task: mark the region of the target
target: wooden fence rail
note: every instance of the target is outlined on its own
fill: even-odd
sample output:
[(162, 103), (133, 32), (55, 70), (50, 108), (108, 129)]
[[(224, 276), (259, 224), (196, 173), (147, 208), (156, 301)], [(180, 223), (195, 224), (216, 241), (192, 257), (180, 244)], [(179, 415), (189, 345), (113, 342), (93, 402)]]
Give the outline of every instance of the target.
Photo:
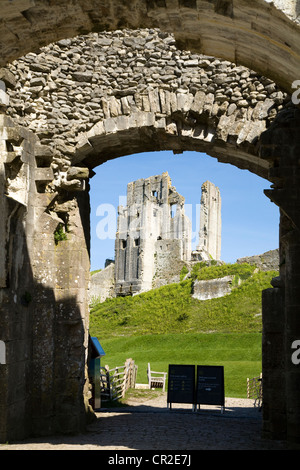
[(134, 360), (130, 358), (126, 360), (124, 365), (111, 369), (107, 366), (100, 368), (100, 377), (101, 399), (102, 402), (109, 401), (114, 401), (124, 397), (127, 390), (135, 387), (138, 366), (135, 364)]
[(250, 378), (247, 378), (247, 398), (252, 399), (254, 399), (254, 406), (259, 406), (259, 408), (262, 404), (262, 375), (261, 373), (259, 377)]

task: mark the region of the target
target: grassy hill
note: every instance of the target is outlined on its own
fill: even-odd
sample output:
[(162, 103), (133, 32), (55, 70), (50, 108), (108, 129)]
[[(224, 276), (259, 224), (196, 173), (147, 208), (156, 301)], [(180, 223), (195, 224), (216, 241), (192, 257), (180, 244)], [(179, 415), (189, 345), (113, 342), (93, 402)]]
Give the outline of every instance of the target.
[[(179, 283), (165, 286), (135, 296), (121, 297), (107, 300), (103, 303), (92, 306), (90, 319), (91, 331), (94, 335), (101, 337), (106, 336), (161, 334), (187, 332), (261, 332), (261, 290), (270, 287), (271, 278), (277, 275), (276, 271), (266, 272), (255, 272), (255, 267), (247, 264), (239, 265), (230, 265), (207, 267), (202, 268), (198, 266), (194, 269), (190, 278)], [(219, 298), (203, 301), (192, 298), (192, 286), (194, 279), (212, 279), (234, 274), (236, 286), (229, 295)], [(237, 278), (242, 280), (242, 284), (238, 285)]]
[[(90, 318), (90, 334), (98, 337), (106, 353), (102, 361), (112, 367), (124, 364), (126, 358), (132, 357), (138, 366), (138, 382), (147, 383), (146, 369), (149, 361), (153, 370), (168, 370), (169, 363), (225, 365), (226, 396), (244, 397), (246, 392), (246, 378), (258, 375), (261, 371), (261, 332), (262, 328), (261, 307), (261, 290), (271, 287), (270, 280), (279, 273), (275, 271), (265, 272), (256, 272), (255, 267), (247, 264), (239, 264), (207, 267), (200, 263), (193, 268), (188, 279), (141, 294), (131, 297), (118, 297), (92, 306)], [(192, 287), (194, 279), (213, 279), (234, 274), (234, 288), (231, 293), (221, 298), (202, 301), (192, 298)], [(182, 278), (186, 274), (183, 269)]]

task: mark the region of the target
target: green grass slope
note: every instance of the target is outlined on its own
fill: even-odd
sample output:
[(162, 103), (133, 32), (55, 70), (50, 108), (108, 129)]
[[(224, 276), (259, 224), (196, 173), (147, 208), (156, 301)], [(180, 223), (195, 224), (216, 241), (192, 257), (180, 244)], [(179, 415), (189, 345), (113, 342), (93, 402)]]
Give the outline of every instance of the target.
[[(187, 332), (261, 332), (261, 290), (271, 287), (270, 282), (277, 272), (254, 272), (254, 266), (244, 265), (228, 265), (201, 269), (190, 278), (179, 283), (165, 286), (139, 295), (110, 299), (91, 308), (90, 327), (93, 335), (101, 337), (108, 336), (161, 334)], [(223, 297), (204, 301), (200, 301), (192, 298), (192, 284), (194, 279), (210, 279), (223, 276), (231, 274), (244, 281), (240, 285), (234, 288), (231, 293)]]
[[(132, 357), (138, 366), (138, 382), (147, 383), (147, 363), (150, 362), (153, 370), (167, 371), (170, 363), (223, 365), (225, 373), (225, 392), (227, 396), (238, 397), (246, 397), (246, 379), (261, 374), (261, 290), (271, 287), (270, 282), (277, 272), (256, 272), (255, 267), (248, 265), (230, 265), (205, 267), (200, 263), (194, 267), (189, 279), (131, 297), (119, 297), (92, 306), (90, 318), (90, 335), (98, 337), (106, 353), (101, 362), (107, 364), (112, 368), (124, 364), (127, 357)], [(234, 274), (234, 288), (231, 293), (221, 298), (201, 301), (192, 298), (192, 287), (194, 279), (213, 279)]]

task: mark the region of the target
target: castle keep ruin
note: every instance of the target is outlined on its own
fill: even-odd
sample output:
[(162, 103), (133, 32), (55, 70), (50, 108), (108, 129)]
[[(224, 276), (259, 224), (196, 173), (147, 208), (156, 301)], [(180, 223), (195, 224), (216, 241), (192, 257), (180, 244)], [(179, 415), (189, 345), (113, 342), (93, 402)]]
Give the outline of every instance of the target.
[[(190, 223), (184, 212), (184, 199), (171, 184), (171, 180), (167, 172), (160, 176), (154, 176), (129, 183), (127, 187), (127, 208), (120, 207), (119, 212), (115, 251), (116, 273), (116, 294), (121, 295), (149, 290), (153, 287), (153, 280), (156, 270), (161, 263), (161, 258), (166, 251), (169, 256), (169, 262), (188, 260), (190, 251)], [(177, 210), (174, 216), (172, 211), (176, 205)]]
[(89, 179), (93, 174), (93, 168), (107, 160), (138, 152), (169, 150), (176, 152), (195, 150), (254, 173), (273, 184), (265, 193), (280, 209), (279, 251), (280, 275), (262, 295), (263, 433), (265, 437), (286, 439), (291, 445), (300, 443), (299, 365), (291, 360), (292, 346), (300, 337), (300, 255), (300, 239), (299, 94), (293, 83), (300, 78), (300, 31), (299, 4), (297, 0), (168, 1), (68, 0), (16, 0), (1, 2), (0, 93), (0, 194), (1, 224), (0, 294), (1, 306), (0, 325), (1, 339), (5, 344), (5, 364), (0, 364), (0, 441), (4, 442), (35, 435), (76, 432), (84, 427), (91, 412), (87, 371), (89, 319), (88, 296), (89, 268)]
[(200, 241), (196, 251), (191, 253), (191, 237), (192, 231), (191, 222), (185, 214), (184, 205), (184, 197), (180, 195), (172, 185), (170, 176), (166, 173), (129, 183), (127, 187), (127, 207), (119, 207), (118, 223), (115, 246), (115, 295), (128, 295), (146, 291), (178, 278), (181, 269), (185, 264), (189, 264), (192, 259), (197, 261), (214, 259), (219, 261), (221, 252), (221, 200), (218, 188), (208, 181), (202, 185), (200, 228)]

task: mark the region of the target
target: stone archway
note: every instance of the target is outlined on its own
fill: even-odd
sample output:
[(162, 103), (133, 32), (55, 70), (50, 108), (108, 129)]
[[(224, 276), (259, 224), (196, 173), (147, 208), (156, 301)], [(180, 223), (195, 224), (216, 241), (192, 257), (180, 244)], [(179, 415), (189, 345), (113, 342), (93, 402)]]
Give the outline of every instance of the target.
[(150, 27), (157, 27), (165, 31), (173, 32), (181, 48), (194, 50), (201, 53), (221, 58), (244, 65), (274, 80), (287, 92), (291, 92), (291, 84), (298, 79), (300, 54), (298, 37), (299, 33), (299, 5), (298, 0), (284, 1), (255, 0), (250, 3), (243, 0), (179, 0), (175, 2), (164, 0), (135, 0), (131, 2), (112, 0), (100, 4), (94, 0), (76, 0), (72, 2), (55, 0), (48, 5), (42, 0), (18, 0), (13, 2), (5, 1), (2, 11), (1, 48), (1, 66), (31, 51), (36, 51), (42, 46), (58, 40), (94, 31), (110, 31), (127, 28), (132, 29)]
[[(3, 381), (3, 420), (1, 424), (1, 439), (15, 438), (32, 433), (68, 432), (80, 428), (87, 410), (87, 383), (85, 374), (87, 339), (87, 300), (86, 295), (88, 263), (88, 180), (93, 166), (110, 157), (118, 157), (124, 149), (124, 142), (131, 146), (133, 134), (140, 150), (146, 143), (180, 151), (195, 145), (202, 149), (205, 144), (209, 154), (230, 160), (236, 165), (264, 175), (275, 184), (267, 195), (282, 208), (281, 231), (281, 276), (272, 289), (264, 294), (266, 369), (268, 373), (265, 390), (266, 403), (265, 432), (272, 437), (285, 436), (291, 441), (298, 441), (299, 408), (296, 400), (299, 378), (291, 359), (291, 344), (300, 334), (297, 316), (299, 296), (295, 283), (299, 270), (297, 255), (299, 251), (299, 207), (297, 158), (299, 111), (290, 103), (278, 110), (274, 101), (258, 109), (258, 119), (253, 121), (246, 112), (241, 112), (241, 119), (233, 112), (232, 132), (228, 132), (228, 107), (222, 115), (219, 105), (214, 108), (215, 96), (207, 104), (208, 94), (175, 93), (174, 108), (164, 113), (160, 106), (167, 101), (164, 87), (154, 91), (159, 95), (159, 110), (151, 109), (151, 98), (145, 94), (144, 107), (149, 100), (149, 110), (140, 109), (135, 100), (128, 103), (129, 112), (105, 116), (95, 125), (78, 137), (77, 145), (67, 149), (55, 139), (37, 140), (38, 131), (24, 130), (21, 119), (12, 113), (13, 119), (2, 117), (2, 163), (1, 200), (4, 218), (10, 222), (2, 227), (5, 257), (1, 266), (1, 294), (6, 314), (4, 324), (5, 336), (11, 341), (7, 351), (9, 361)], [(17, 373), (21, 395), (13, 402), (13, 371)], [(24, 247), (21, 253), (15, 249), (16, 243), (12, 237), (15, 227), (19, 227), (18, 236)], [(26, 359), (18, 357), (16, 346), (19, 340), (24, 344)], [(10, 76), (5, 76), (5, 84), (12, 86)], [(115, 95), (115, 104), (124, 97)], [(31, 423), (27, 422), (28, 412), (33, 418)], [(276, 311), (276, 322), (270, 321)], [(223, 119), (226, 132), (221, 132)], [(127, 105), (124, 99), (121, 110)], [(13, 309), (13, 317), (8, 314)], [(144, 123), (140, 132), (142, 118)]]
[[(252, 71), (231, 62), (178, 50), (173, 36), (156, 29), (141, 30), (79, 36), (70, 40), (64, 40), (44, 48), (37, 54), (30, 54), (10, 65), (6, 71), (7, 91), (9, 102), (7, 113), (21, 125), (33, 131), (53, 155), (58, 166), (62, 159), (68, 159), (71, 165), (85, 165), (90, 168), (110, 158), (135, 152), (134, 136), (128, 143), (123, 134), (136, 136), (144, 131), (143, 144), (145, 151), (149, 145), (157, 150), (168, 148), (177, 151), (205, 146), (207, 153), (242, 168), (246, 168), (261, 176), (268, 178), (269, 161), (261, 158), (259, 151), (259, 137), (271, 124), (290, 99), (273, 81)], [(118, 136), (113, 141), (111, 133)]]

